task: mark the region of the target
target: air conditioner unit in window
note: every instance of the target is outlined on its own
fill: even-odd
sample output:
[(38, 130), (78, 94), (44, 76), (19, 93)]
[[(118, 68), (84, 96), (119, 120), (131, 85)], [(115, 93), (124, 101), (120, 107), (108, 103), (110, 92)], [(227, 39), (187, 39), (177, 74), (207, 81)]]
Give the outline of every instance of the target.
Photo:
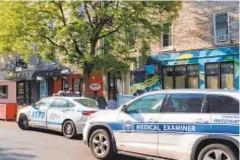
[(228, 41), (228, 32), (227, 28), (221, 28), (223, 29), (218, 29), (217, 32), (217, 41), (220, 42), (224, 42)]
[(217, 41), (220, 42), (226, 42), (228, 39), (228, 35), (220, 35), (217, 37)]

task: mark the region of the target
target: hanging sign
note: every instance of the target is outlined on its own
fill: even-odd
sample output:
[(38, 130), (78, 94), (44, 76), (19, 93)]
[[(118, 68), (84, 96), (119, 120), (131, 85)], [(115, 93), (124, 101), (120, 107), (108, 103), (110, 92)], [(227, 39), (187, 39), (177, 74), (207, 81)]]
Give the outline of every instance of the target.
[(10, 80), (30, 80), (32, 79), (33, 71), (27, 71), (17, 72), (7, 71), (5, 75), (5, 79)]
[(101, 85), (97, 83), (92, 83), (89, 87), (91, 90), (96, 91), (101, 89)]

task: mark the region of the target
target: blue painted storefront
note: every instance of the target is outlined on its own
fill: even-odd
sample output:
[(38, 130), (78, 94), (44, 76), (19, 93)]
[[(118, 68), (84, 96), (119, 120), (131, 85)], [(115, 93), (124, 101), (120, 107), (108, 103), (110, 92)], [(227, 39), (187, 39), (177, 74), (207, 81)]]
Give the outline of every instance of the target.
[[(151, 56), (151, 59), (154, 59), (157, 63), (158, 64), (162, 66), (169, 66), (191, 64), (199, 64), (199, 88), (203, 89), (204, 87), (205, 89), (205, 72), (204, 67), (206, 63), (219, 62), (233, 62), (234, 64), (234, 87), (235, 89), (239, 89), (239, 46), (231, 46), (227, 47), (222, 47), (218, 48), (201, 50), (187, 51), (180, 52), (174, 53), (161, 53), (154, 55)], [(159, 76), (159, 81), (144, 88), (144, 85), (138, 85), (141, 83), (133, 83), (131, 84), (132, 90), (136, 90), (137, 86), (141, 86), (142, 90), (143, 88), (147, 91), (153, 90), (150, 88), (154, 88), (154, 90), (157, 90), (162, 89), (162, 83), (161, 76)], [(146, 78), (145, 81), (147, 80)]]

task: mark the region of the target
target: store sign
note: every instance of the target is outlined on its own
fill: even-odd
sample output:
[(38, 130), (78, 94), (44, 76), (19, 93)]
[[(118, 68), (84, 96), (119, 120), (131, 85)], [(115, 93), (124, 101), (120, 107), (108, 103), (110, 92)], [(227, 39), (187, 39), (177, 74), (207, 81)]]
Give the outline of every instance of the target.
[(10, 80), (30, 80), (32, 79), (33, 71), (27, 71), (17, 72), (13, 72), (7, 71), (5, 77), (5, 79)]
[(94, 91), (100, 90), (101, 89), (101, 85), (97, 83), (94, 83), (90, 85), (89, 88)]

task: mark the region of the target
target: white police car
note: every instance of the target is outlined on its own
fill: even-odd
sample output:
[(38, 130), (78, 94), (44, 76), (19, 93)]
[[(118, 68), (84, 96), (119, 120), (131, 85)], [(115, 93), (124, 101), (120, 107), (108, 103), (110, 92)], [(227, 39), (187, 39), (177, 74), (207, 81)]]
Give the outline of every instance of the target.
[(236, 91), (208, 90), (167, 90), (147, 93), (132, 100), (125, 105), (114, 111), (103, 111), (91, 115), (85, 125), (83, 133), (84, 141), (90, 148), (94, 156), (100, 159), (107, 159), (117, 153), (140, 157), (150, 158), (155, 159), (160, 158), (184, 160), (238, 160), (239, 150), (239, 107), (240, 93)]
[(17, 115), (17, 122), (19, 127), (24, 130), (31, 128), (29, 127), (42, 128), (62, 132), (64, 136), (68, 138), (72, 138), (76, 135), (82, 133), (85, 122), (88, 116), (93, 113), (97, 111), (98, 103), (94, 100), (88, 98), (82, 97), (48, 97), (50, 98), (45, 98), (41, 100), (35, 104), (31, 106), (23, 107), (25, 108), (20, 109)]

